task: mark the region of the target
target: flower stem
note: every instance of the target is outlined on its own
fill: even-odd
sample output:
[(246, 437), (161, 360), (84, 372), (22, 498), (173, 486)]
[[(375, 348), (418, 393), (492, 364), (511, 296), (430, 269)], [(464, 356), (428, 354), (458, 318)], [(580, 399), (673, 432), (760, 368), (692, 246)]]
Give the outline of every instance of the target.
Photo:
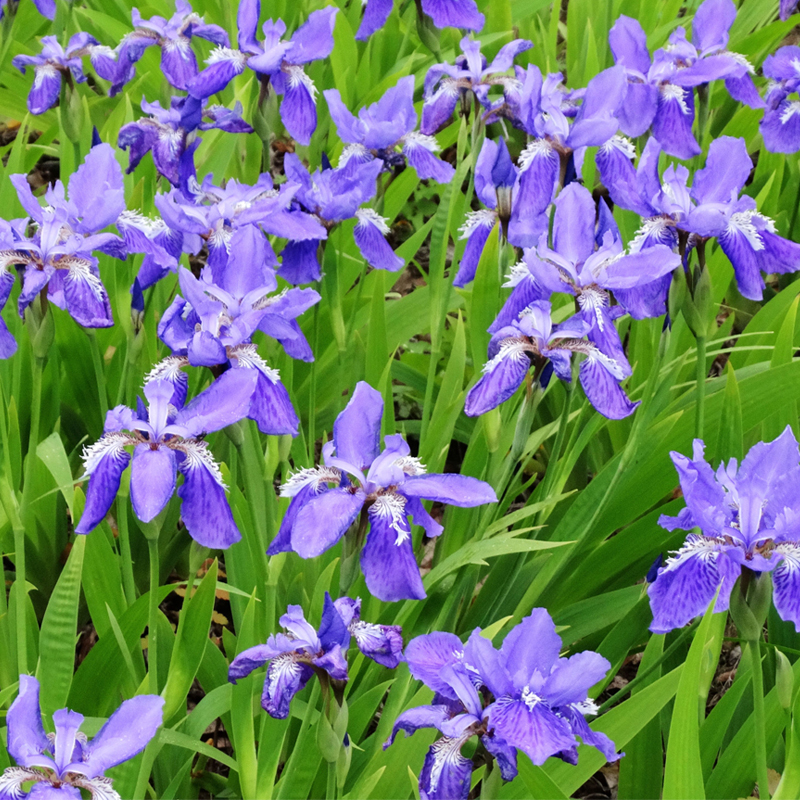
[(695, 438), (703, 438), (705, 394), (706, 390), (705, 383), (707, 375), (706, 370), (706, 339), (703, 335), (696, 337), (696, 350), (697, 354), (696, 371), (697, 394), (696, 399), (695, 434)]
[(27, 665), (26, 603), (24, 602), (26, 595), (26, 526), (28, 522), (28, 510), (33, 490), (33, 480), (36, 469), (37, 449), (39, 441), (41, 410), (42, 379), (45, 360), (35, 354), (32, 359), (31, 390), (31, 414), (28, 447), (26, 458), (20, 513), (20, 524), (14, 526), (15, 558), (15, 580), (18, 584), (16, 600), (16, 619), (18, 646), (18, 665), (20, 673), (27, 673)]
[(136, 601), (136, 591), (133, 570), (133, 564), (131, 552), (128, 512), (129, 485), (125, 480), (119, 494), (117, 509), (117, 525), (122, 566), (123, 589), (128, 608)]
[(756, 764), (757, 784), (761, 800), (770, 800), (767, 761), (765, 719), (763, 678), (760, 643), (760, 639), (753, 639), (748, 641), (748, 647), (750, 651), (753, 675), (754, 727), (754, 745)]
[(159, 559), (158, 536), (148, 537), (148, 545), (150, 564), (150, 585), (148, 627), (148, 655), (149, 689), (152, 694), (159, 694), (157, 662), (158, 653), (157, 646), (157, 619), (159, 611), (158, 593), (160, 580)]
[(102, 357), (99, 350), (96, 335), (91, 329), (87, 333), (89, 339), (96, 384), (102, 417), (103, 424), (108, 410), (108, 396), (106, 384), (106, 380)]
[(326, 800), (335, 800), (336, 796), (336, 772), (337, 766), (336, 762), (329, 762), (328, 765), (327, 779)]

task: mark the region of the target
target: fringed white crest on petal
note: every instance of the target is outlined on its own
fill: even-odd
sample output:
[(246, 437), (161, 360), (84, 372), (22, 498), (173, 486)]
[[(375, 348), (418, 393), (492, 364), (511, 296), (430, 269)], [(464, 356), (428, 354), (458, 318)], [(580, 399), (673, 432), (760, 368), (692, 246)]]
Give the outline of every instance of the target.
[(188, 357), (182, 356), (169, 356), (156, 364), (145, 376), (144, 383), (145, 384), (158, 380), (167, 380), (174, 384), (178, 380), (182, 369), (190, 364)]
[(370, 514), (391, 520), (390, 527), (397, 531), (396, 546), (400, 545), (409, 538), (410, 534), (406, 518), (405, 508), (406, 504), (405, 498), (395, 493), (389, 493), (378, 496), (373, 504), (369, 509)]
[(540, 138), (531, 141), (521, 153), (518, 161), (520, 170), (524, 171), (528, 169), (536, 158), (543, 158), (556, 159), (557, 155), (551, 143), (545, 139)]
[(613, 150), (617, 150), (624, 154), (627, 158), (633, 160), (636, 154), (635, 147), (631, 140), (624, 136), (617, 134), (612, 137), (599, 148), (602, 152), (610, 152)]
[(765, 224), (768, 231), (774, 232), (775, 228), (774, 222), (768, 217), (755, 210), (748, 210), (731, 215), (725, 232), (726, 236), (738, 234), (743, 235), (754, 250), (759, 251), (764, 249), (764, 242), (758, 230), (754, 224), (754, 220), (758, 220)]
[(318, 91), (313, 81), (305, 72), (303, 66), (297, 65), (285, 65), (284, 68), (288, 75), (288, 87), (293, 89), (298, 87), (302, 84), (307, 90), (313, 103), (316, 104), (316, 98)]
[(0, 796), (12, 800), (22, 800), (28, 797), (28, 792), (23, 791), (21, 787), (25, 783), (31, 781), (35, 781), (39, 782), (47, 780), (44, 774), (38, 770), (17, 766), (6, 768), (0, 777)]
[(68, 273), (66, 277), (66, 281), (81, 281), (86, 283), (97, 300), (102, 302), (106, 294), (101, 279), (90, 270), (90, 262), (84, 259), (72, 256), (61, 257), (57, 263), (57, 267), (61, 269), (67, 269)]
[(72, 785), (86, 790), (90, 793), (92, 800), (121, 800), (121, 796), (113, 788), (111, 777), (99, 776), (91, 779), (85, 778), (73, 780)]
[(688, 106), (685, 100), (684, 92), (684, 88), (668, 83), (666, 83), (660, 87), (662, 97), (667, 101), (676, 101), (680, 106), (682, 114), (689, 115), (690, 113)]
[(431, 152), (438, 152), (440, 149), (440, 145), (434, 136), (424, 134), (418, 131), (412, 131), (403, 137), (403, 141), (405, 148), (423, 147)]
[(279, 370), (269, 367), (266, 361), (258, 354), (256, 345), (252, 343), (247, 343), (230, 349), (229, 356), (236, 359), (240, 368), (257, 369), (275, 385), (280, 381), (280, 375)]
[(530, 346), (527, 339), (521, 338), (510, 338), (501, 342), (498, 353), (482, 367), (482, 373), (487, 373), (493, 371), (499, 363), (506, 359), (511, 359), (520, 361), (528, 359), (526, 353)]
[(461, 747), (470, 736), (465, 736), (457, 738), (442, 737), (431, 745), (431, 752), (433, 756), (433, 762), (430, 775), (430, 789), (429, 794), (435, 793), (445, 767), (449, 765), (454, 768), (463, 768), (470, 762), (461, 753)]
[(363, 208), (356, 211), (357, 226), (362, 228), (368, 225), (372, 225), (378, 229), (382, 235), (386, 236), (390, 233), (390, 229), (387, 220), (376, 211), (370, 208)]
[(135, 439), (130, 435), (119, 432), (113, 432), (105, 435), (92, 445), (83, 448), (82, 457), (84, 465), (84, 473), (89, 476), (104, 458), (120, 459), (125, 452), (124, 446), (135, 444)]
[(497, 219), (497, 212), (493, 209), (480, 209), (482, 210), (468, 212), (464, 224), (458, 229), (461, 234), (460, 239), (467, 239), (481, 226), (492, 229)]
[(291, 475), (286, 482), (280, 488), (280, 497), (293, 497), (303, 488), (309, 484), (314, 484), (314, 491), (318, 493), (322, 485), (328, 483), (334, 483), (338, 485), (341, 481), (342, 473), (338, 468), (333, 467), (319, 466), (319, 467), (303, 469)]
[(186, 460), (183, 468), (191, 470), (198, 468), (204, 468), (212, 475), (214, 479), (221, 487), (227, 491), (227, 487), (224, 482), (219, 464), (214, 459), (212, 454), (208, 448), (208, 444), (204, 441), (192, 440), (186, 440), (175, 446), (186, 455)]

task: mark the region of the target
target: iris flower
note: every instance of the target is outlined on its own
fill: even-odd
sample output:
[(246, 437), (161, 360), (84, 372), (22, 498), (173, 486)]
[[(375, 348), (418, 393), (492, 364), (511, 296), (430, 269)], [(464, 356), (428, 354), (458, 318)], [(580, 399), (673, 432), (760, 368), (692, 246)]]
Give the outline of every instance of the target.
[[(115, 499), (123, 471), (131, 465), (130, 498), (137, 517), (144, 522), (152, 521), (167, 504), (175, 491), (178, 471), (183, 475), (184, 483), (176, 490), (182, 501), (181, 514), (187, 529), (194, 539), (205, 547), (226, 548), (241, 538), (226, 498), (221, 471), (202, 436), (237, 422), (248, 414), (257, 374), (251, 370), (229, 370), (178, 412), (172, 403), (174, 388), (172, 382), (165, 380), (152, 380), (143, 389), (150, 408), (135, 410), (120, 405), (107, 413), (103, 437), (83, 452), (85, 474), (90, 475), (83, 515), (75, 529), (76, 533), (89, 533), (103, 520)], [(133, 448), (133, 457), (127, 452), (127, 447)]]
[(317, 632), (306, 620), (300, 606), (290, 605), (279, 621), (286, 632), (271, 635), (266, 644), (252, 647), (238, 654), (230, 665), (228, 676), (232, 684), (268, 663), (261, 702), (262, 706), (273, 718), (285, 719), (289, 714), (291, 700), (316, 673), (326, 679), (344, 683), (348, 678), (347, 652), (352, 637), (363, 654), (384, 666), (395, 668), (401, 660), (402, 640), (399, 626), (374, 625), (360, 620), (360, 602), (346, 597), (333, 601), (326, 591), (320, 628)]
[(652, 632), (663, 633), (684, 625), (705, 611), (719, 589), (715, 612), (727, 611), (733, 586), (745, 568), (758, 575), (771, 571), (774, 587), (773, 602), (780, 617), (795, 624), (800, 632), (800, 449), (789, 426), (778, 438), (768, 443), (761, 442), (752, 447), (739, 466), (734, 458), (714, 471), (704, 457), (704, 442), (694, 439), (692, 459), (673, 451), (671, 457), (678, 473), (686, 507), (675, 517), (661, 516), (658, 523), (667, 530), (699, 530), (688, 535), (685, 543), (662, 567), (648, 591), (653, 615)]
[(281, 495), (292, 498), (279, 530), (268, 551), (269, 555), (292, 550), (304, 558), (314, 558), (336, 544), (360, 517), (360, 538), (369, 529), (361, 555), (361, 565), (370, 593), (383, 600), (420, 599), (426, 597), (414, 553), (408, 516), (424, 528), (428, 536), (439, 536), (443, 529), (422, 506), (421, 498), (469, 508), (498, 500), (490, 485), (475, 478), (456, 474), (428, 474), (417, 458), (411, 456), (409, 447), (400, 434), (387, 436), (383, 452), (379, 451), (383, 399), (381, 394), (364, 382), (359, 382), (348, 405), (334, 423), (333, 440), (322, 447), (324, 465), (296, 472), (281, 488)]
[[(91, 741), (79, 730), (85, 718), (79, 713), (64, 708), (53, 713), (55, 734), (45, 734), (39, 704), (39, 682), (32, 676), (20, 675), (20, 692), (7, 713), (8, 752), (17, 763), (16, 767), (8, 767), (0, 777), (0, 797), (16, 800), (35, 798), (50, 800), (76, 800), (81, 797), (81, 790), (89, 792), (92, 797), (105, 800), (121, 800), (120, 795), (114, 790), (111, 779), (103, 775), (106, 770), (132, 758), (142, 751), (154, 736), (162, 722), (164, 698), (152, 695), (141, 695), (123, 702)], [(22, 785), (33, 781), (30, 791), (22, 791)]]
[(399, 715), (384, 749), (391, 745), (400, 730), (410, 735), (422, 728), (435, 728), (443, 735), (429, 748), (420, 776), (420, 795), (427, 800), (467, 800), (474, 761), (461, 755), (461, 749), (474, 735), (497, 764), (504, 781), (517, 776), (517, 751), (522, 750), (537, 766), (554, 756), (577, 765), (577, 738), (599, 750), (609, 762), (621, 758), (609, 737), (590, 728), (583, 715), (597, 713), (597, 707), (588, 696), (589, 688), (608, 674), (611, 664), (597, 652), (585, 651), (566, 658), (559, 657), (562, 642), (546, 609), (537, 608), (508, 633), (499, 651), (476, 628), (465, 645), (455, 634), (436, 632), (415, 638), (406, 646), (405, 655), (411, 674), (435, 692), (431, 705), (412, 708)]

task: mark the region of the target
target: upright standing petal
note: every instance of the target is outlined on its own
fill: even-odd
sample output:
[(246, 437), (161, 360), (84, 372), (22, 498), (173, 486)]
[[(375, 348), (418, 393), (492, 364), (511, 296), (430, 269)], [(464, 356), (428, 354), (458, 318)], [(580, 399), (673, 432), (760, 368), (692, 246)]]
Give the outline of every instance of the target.
[(83, 761), (72, 765), (71, 769), (82, 773), (91, 778), (101, 775), (106, 770), (131, 758), (141, 752), (155, 735), (162, 722), (163, 716), (164, 698), (152, 695), (140, 695), (122, 703), (100, 730), (97, 735), (84, 750)]
[(393, 5), (393, 0), (367, 0), (364, 10), (364, 15), (360, 24), (355, 38), (359, 41), (366, 41), (371, 35), (384, 26), (391, 12)]
[(333, 440), (338, 458), (363, 470), (369, 467), (378, 455), (380, 443), (380, 429), (384, 406), (382, 394), (363, 381), (359, 381), (348, 404), (335, 420), (333, 428)]
[(134, 451), (131, 469), (130, 495), (134, 510), (141, 521), (148, 522), (156, 517), (169, 501), (175, 491), (177, 468), (177, 462), (174, 451), (166, 447), (156, 445), (153, 450), (149, 444), (138, 444)]
[(44, 731), (39, 704), (39, 683), (36, 678), (22, 674), (19, 678), (19, 694), (7, 712), (7, 725), (8, 729), (7, 744), (8, 752), (20, 766), (27, 766), (31, 760), (50, 750), (51, 745)]

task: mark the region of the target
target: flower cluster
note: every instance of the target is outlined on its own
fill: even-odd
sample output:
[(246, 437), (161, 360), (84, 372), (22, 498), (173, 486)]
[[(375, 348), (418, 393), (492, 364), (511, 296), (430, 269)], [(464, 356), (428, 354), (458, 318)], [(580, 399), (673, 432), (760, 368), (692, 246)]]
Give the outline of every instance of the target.
[(387, 748), (401, 730), (410, 735), (421, 728), (435, 728), (443, 735), (430, 746), (420, 777), (420, 793), (431, 800), (467, 799), (474, 761), (463, 756), (460, 749), (473, 737), (478, 737), (490, 763), (494, 758), (504, 780), (512, 780), (517, 774), (517, 751), (522, 751), (537, 766), (554, 756), (576, 765), (578, 739), (599, 749), (609, 762), (622, 757), (606, 734), (591, 730), (584, 717), (598, 710), (588, 695), (590, 687), (604, 678), (611, 664), (598, 653), (587, 651), (565, 658), (559, 656), (562, 642), (546, 609), (537, 608), (507, 634), (499, 651), (476, 629), (465, 644), (454, 634), (435, 632), (410, 640), (404, 654), (412, 675), (434, 691), (433, 704), (409, 709), (396, 718)]
[(343, 597), (333, 601), (326, 591), (320, 628), (317, 632), (306, 620), (301, 607), (290, 605), (279, 621), (286, 632), (270, 636), (266, 644), (254, 646), (239, 653), (230, 664), (228, 679), (233, 683), (268, 663), (261, 701), (262, 706), (273, 718), (284, 719), (289, 715), (290, 702), (296, 693), (302, 690), (315, 672), (322, 680), (334, 682), (340, 689), (348, 679), (347, 654), (352, 638), (362, 654), (385, 667), (395, 669), (402, 659), (402, 639), (400, 626), (372, 624), (361, 620), (361, 600)]

